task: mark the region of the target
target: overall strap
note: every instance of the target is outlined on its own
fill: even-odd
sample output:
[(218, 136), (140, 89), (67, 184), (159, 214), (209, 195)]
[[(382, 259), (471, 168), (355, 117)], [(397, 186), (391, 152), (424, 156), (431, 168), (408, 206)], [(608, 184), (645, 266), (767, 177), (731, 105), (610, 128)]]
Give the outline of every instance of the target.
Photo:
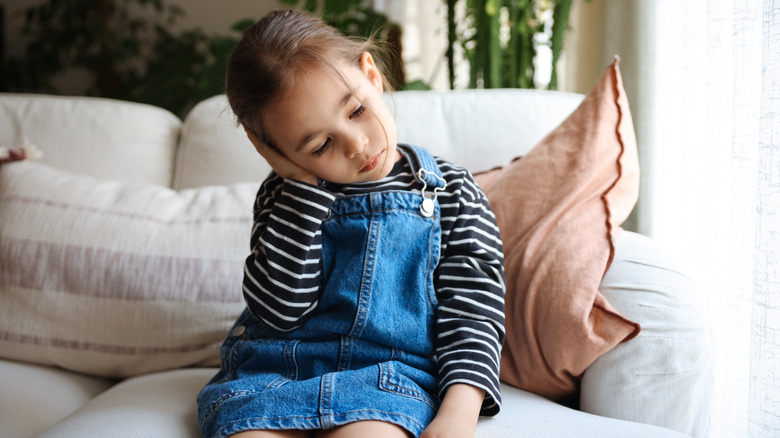
[[(437, 192), (446, 188), (446, 183), (434, 158), (427, 150), (413, 145), (399, 144), (398, 149), (410, 164), (414, 176), (423, 186), (421, 190), (422, 199), (420, 207), (420, 213), (425, 217), (431, 217), (439, 210), (436, 204)], [(428, 188), (429, 192), (425, 193)]]
[(405, 156), (411, 167), (415, 178), (420, 182), (425, 184), (429, 187), (442, 189), (446, 186), (446, 182), (442, 177), (438, 166), (433, 156), (425, 149), (417, 146), (406, 144), (399, 144), (399, 151)]

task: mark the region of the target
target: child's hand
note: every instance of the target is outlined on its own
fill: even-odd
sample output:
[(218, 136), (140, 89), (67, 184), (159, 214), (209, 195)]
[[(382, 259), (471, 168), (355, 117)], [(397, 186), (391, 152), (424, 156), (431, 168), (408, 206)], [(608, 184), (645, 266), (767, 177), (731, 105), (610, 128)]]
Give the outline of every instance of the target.
[(464, 384), (455, 384), (449, 387), (436, 416), (422, 434), (420, 438), (473, 438), (485, 392), (480, 389)]
[(318, 182), (318, 178), (293, 162), (278, 150), (267, 145), (258, 138), (255, 133), (243, 126), (247, 136), (253, 144), (258, 152), (269, 164), (276, 173), (282, 177), (305, 182), (316, 185)]
[(437, 415), (435, 418), (423, 432), (420, 438), (474, 438), (475, 428), (471, 423), (460, 418), (447, 418)]

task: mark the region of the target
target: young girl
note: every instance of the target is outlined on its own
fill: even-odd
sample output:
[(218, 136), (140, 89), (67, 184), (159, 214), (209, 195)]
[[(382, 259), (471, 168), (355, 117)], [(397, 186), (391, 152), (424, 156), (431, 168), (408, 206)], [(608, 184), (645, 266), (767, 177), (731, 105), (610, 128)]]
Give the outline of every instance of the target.
[(387, 82), (370, 52), (371, 44), (346, 38), (316, 18), (293, 11), (277, 11), (266, 16), (244, 33), (227, 66), (227, 94), (229, 103), (258, 152), (269, 162), (274, 171), (261, 185), (255, 203), (250, 255), (245, 262), (243, 291), (247, 306), (221, 348), (222, 368), (199, 395), (199, 419), (205, 437), (247, 436), (388, 436), (473, 436), (479, 415), (495, 415), (500, 409), (498, 367), (504, 333), (502, 247), (494, 217), (484, 196), (467, 171), (413, 146), (397, 144), (395, 122), (381, 95)]

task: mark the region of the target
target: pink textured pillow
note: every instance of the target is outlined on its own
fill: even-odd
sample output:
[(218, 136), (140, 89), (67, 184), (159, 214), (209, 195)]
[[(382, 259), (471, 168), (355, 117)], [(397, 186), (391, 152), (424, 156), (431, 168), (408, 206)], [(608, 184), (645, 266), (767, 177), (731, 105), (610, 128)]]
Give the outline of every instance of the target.
[(502, 355), (501, 376), (506, 383), (555, 399), (568, 395), (575, 390), (578, 378), (595, 359), (619, 343), (633, 338), (640, 330), (639, 325), (622, 317), (605, 299), (598, 290), (600, 282), (613, 257), (616, 234), (637, 200), (639, 176), (636, 142), (630, 113), (616, 60), (605, 72), (578, 108), (524, 157), (502, 168), (476, 175), (494, 210), (504, 243), (507, 282), (506, 309), (507, 336)]

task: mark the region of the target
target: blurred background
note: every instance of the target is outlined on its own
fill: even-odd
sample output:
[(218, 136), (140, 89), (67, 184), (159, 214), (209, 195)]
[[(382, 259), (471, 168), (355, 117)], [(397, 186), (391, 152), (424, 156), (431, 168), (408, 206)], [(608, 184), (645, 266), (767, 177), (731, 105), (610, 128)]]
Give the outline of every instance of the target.
[(639, 201), (626, 227), (649, 236), (668, 247), (708, 300), (717, 347), (711, 437), (780, 437), (780, 220), (780, 0), (286, 0), (0, 0), (0, 91), (102, 96), (148, 103), (167, 108), (182, 118), (197, 101), (221, 92), (225, 62), (242, 29), (274, 8), (310, 9), (347, 33), (374, 34), (391, 48), (388, 62), (396, 89), (533, 88), (586, 93), (616, 54), (621, 58), (620, 66), (636, 131), (642, 174)]
[[(194, 102), (222, 91), (224, 63), (240, 35), (240, 31), (273, 9), (288, 8), (306, 9), (325, 17), (327, 21), (346, 33), (373, 37), (386, 42), (391, 53), (396, 89), (498, 88), (502, 87), (547, 88), (586, 93), (614, 54), (604, 54), (602, 44), (604, 2), (600, 0), (517, 1), (481, 0), (374, 1), (356, 0), (223, 0), (217, 6), (210, 0), (4, 0), (4, 67), (0, 90), (16, 92), (41, 92), (112, 97), (150, 103), (168, 108), (182, 117)], [(563, 50), (570, 44), (574, 50)]]

